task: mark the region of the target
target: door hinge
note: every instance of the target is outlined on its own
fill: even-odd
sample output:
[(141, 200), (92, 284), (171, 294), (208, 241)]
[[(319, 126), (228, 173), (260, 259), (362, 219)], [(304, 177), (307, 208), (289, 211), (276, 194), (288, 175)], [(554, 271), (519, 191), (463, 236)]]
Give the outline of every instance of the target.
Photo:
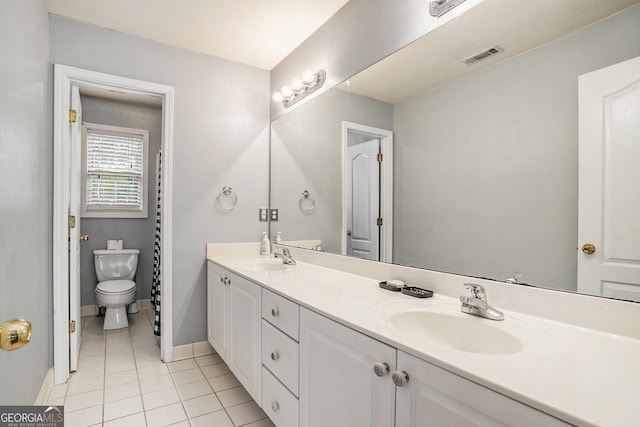
[(69, 215), (68, 218), (68, 228), (71, 229), (75, 228), (76, 226), (76, 217), (73, 215)]
[(377, 156), (377, 162), (381, 163), (383, 160), (383, 155), (382, 153), (378, 153)]
[(377, 226), (382, 226), (383, 224), (383, 219), (381, 218), (377, 218)]
[(70, 109), (69, 112), (69, 122), (74, 123), (76, 123), (77, 119), (77, 111), (73, 109)]
[(69, 320), (69, 333), (75, 333), (76, 331), (76, 322), (75, 320), (71, 320), (70, 322)]

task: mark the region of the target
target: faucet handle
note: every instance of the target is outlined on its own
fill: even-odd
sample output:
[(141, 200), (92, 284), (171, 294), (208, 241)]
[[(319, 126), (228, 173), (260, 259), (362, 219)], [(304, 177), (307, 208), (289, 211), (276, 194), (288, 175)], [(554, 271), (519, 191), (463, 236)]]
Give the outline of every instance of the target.
[(464, 286), (471, 291), (472, 295), (476, 298), (483, 300), (486, 299), (486, 293), (484, 287), (478, 284), (472, 283), (464, 283)]
[(282, 248), (282, 252), (286, 257), (290, 257), (291, 256), (290, 253), (289, 249), (285, 247)]

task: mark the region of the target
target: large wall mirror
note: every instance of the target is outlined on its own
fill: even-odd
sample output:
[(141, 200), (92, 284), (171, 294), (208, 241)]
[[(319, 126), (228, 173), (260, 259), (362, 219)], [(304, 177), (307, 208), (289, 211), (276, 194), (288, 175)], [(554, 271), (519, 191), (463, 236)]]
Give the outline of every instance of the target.
[[(640, 251), (640, 172), (640, 124), (640, 84), (621, 89), (620, 114), (632, 119), (617, 160), (636, 155), (629, 172), (634, 179), (622, 178), (606, 199), (614, 202), (615, 218), (616, 248), (627, 248), (612, 257), (629, 269), (605, 287), (599, 277), (596, 288), (578, 286), (592, 273), (579, 273), (581, 262), (606, 251), (612, 241), (599, 230), (579, 229), (579, 217), (584, 211), (579, 198), (579, 169), (584, 169), (579, 148), (579, 76), (640, 57), (640, 5), (635, 1), (515, 1), (487, 0), (385, 59), (274, 120), (271, 131), (271, 206), (279, 209), (279, 221), (270, 223), (272, 236), (280, 232), (284, 243), (306, 241), (315, 249), (446, 272), (611, 297), (640, 301)], [(486, 58), (469, 65), (462, 60), (485, 51)], [(594, 242), (596, 254), (583, 253), (583, 245)]]

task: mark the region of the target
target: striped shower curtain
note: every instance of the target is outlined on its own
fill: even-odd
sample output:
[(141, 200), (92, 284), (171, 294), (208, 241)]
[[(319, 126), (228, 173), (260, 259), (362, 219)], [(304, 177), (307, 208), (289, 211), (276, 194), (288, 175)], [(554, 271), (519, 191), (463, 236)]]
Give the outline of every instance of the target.
[(157, 192), (156, 219), (154, 250), (153, 273), (151, 293), (151, 302), (155, 308), (154, 331), (154, 335), (161, 336), (160, 319), (161, 285), (160, 281), (161, 255), (160, 249), (161, 241), (161, 151), (159, 151), (156, 160), (156, 188)]

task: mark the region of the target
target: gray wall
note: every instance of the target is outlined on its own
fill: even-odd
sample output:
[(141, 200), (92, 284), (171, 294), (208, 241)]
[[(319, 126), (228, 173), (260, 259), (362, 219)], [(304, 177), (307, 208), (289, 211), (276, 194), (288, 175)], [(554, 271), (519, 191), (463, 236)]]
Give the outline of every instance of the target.
[[(274, 121), (272, 125), (271, 150), (272, 163), (271, 170), (271, 205), (279, 210), (279, 221), (271, 223), (272, 238), (280, 230), (284, 239), (322, 239), (324, 250), (340, 254), (341, 246), (342, 206), (342, 120), (384, 129), (391, 129), (393, 122), (393, 105), (334, 89), (316, 98)], [(299, 208), (299, 200), (303, 190), (308, 190), (316, 201), (316, 208), (312, 214), (303, 214)]]
[[(188, 51), (55, 16), (50, 16), (50, 46), (52, 62), (169, 85), (175, 88), (174, 164), (173, 191), (173, 342), (177, 345), (206, 340), (206, 283), (205, 244), (211, 242), (257, 241), (268, 226), (258, 222), (257, 208), (268, 204), (268, 178), (269, 76), (267, 71)], [(224, 214), (215, 210), (215, 197), (225, 185), (233, 187), (239, 198), (238, 206), (230, 213)]]
[(394, 234), (394, 262), (472, 275), (505, 279), (515, 272), (523, 272), (522, 281), (576, 291), (576, 279), (578, 144), (578, 75), (640, 55), (640, 5), (621, 14), (615, 15), (563, 38), (396, 105), (394, 112), (395, 149)]
[(83, 122), (142, 129), (149, 130), (148, 161), (147, 165), (148, 183), (148, 218), (81, 218), (81, 233), (89, 235), (90, 241), (81, 244), (81, 297), (82, 305), (95, 304), (95, 287), (97, 283), (93, 259), (93, 250), (106, 248), (106, 239), (124, 239), (124, 248), (135, 248), (140, 250), (137, 273), (135, 278), (138, 299), (150, 299), (153, 270), (153, 257), (156, 214), (156, 155), (161, 147), (162, 119), (161, 107), (128, 103), (87, 96), (81, 96), (82, 104)]
[(51, 72), (48, 62), (48, 15), (41, 0), (0, 1), (0, 53), (3, 63), (0, 69), (0, 322), (17, 318), (30, 320), (33, 326), (32, 341), (25, 347), (14, 352), (0, 351), (0, 365), (2, 369), (0, 392), (0, 405), (17, 404), (29, 405), (34, 403), (52, 359), (52, 228), (52, 181)]

